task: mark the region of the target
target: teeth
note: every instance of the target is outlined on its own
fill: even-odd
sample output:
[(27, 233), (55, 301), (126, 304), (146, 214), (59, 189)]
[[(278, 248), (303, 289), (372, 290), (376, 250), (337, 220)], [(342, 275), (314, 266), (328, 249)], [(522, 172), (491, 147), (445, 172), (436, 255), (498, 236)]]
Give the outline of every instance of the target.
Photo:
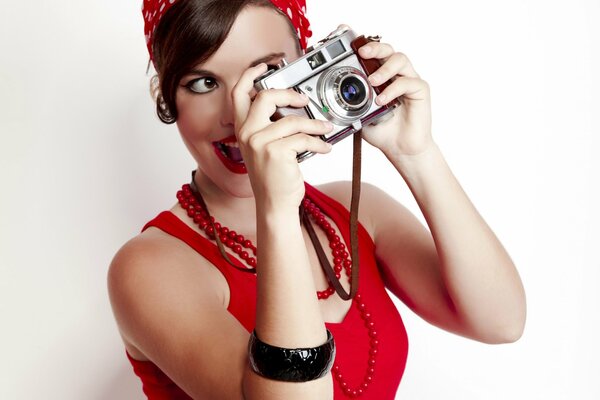
[(229, 143), (218, 142), (222, 145), (230, 147), (239, 148), (239, 143), (237, 142), (227, 142)]
[[(227, 143), (220, 142), (216, 142), (217, 146), (216, 146), (222, 155), (228, 159), (236, 163), (243, 164), (243, 160), (233, 160), (231, 157), (231, 153), (239, 153), (239, 146), (237, 142)], [(235, 148), (238, 150), (228, 150), (226, 149), (227, 147), (231, 148)]]

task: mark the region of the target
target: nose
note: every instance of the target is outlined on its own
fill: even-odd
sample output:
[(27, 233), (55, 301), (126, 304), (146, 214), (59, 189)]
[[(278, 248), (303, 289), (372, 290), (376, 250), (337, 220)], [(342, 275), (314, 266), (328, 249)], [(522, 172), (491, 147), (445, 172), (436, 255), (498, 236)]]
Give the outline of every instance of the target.
[(234, 119), (235, 121), (234, 114), (235, 110), (234, 110), (232, 98), (232, 89), (222, 92), (223, 94), (221, 101), (222, 106), (221, 109), (221, 113), (220, 122), (223, 127), (232, 128), (234, 125)]

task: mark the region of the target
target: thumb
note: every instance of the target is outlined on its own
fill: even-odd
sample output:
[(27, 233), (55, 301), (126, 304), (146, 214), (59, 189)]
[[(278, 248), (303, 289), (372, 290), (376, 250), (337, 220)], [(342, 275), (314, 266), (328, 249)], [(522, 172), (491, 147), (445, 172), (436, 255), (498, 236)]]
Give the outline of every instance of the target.
[(236, 130), (242, 125), (247, 118), (251, 104), (251, 93), (254, 88), (254, 80), (267, 71), (267, 67), (264, 62), (246, 70), (242, 75), (232, 91), (232, 100), (234, 108), (234, 118)]

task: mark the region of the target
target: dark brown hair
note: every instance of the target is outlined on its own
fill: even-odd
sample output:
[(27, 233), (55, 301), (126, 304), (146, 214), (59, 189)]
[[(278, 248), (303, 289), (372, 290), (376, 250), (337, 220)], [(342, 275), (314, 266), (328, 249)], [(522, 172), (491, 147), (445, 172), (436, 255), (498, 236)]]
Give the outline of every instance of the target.
[[(284, 15), (289, 24), (293, 37), (297, 37), (294, 26), (284, 14), (268, 0), (179, 0), (165, 13), (155, 31), (153, 44), (154, 64), (157, 74), (151, 78), (151, 92), (156, 101), (156, 109), (159, 119), (168, 125), (176, 122), (178, 116), (175, 99), (178, 85), (181, 79), (196, 65), (205, 61), (213, 55), (225, 40), (236, 18), (243, 8), (249, 5), (268, 7)], [(299, 42), (296, 39), (298, 54), (301, 50)]]

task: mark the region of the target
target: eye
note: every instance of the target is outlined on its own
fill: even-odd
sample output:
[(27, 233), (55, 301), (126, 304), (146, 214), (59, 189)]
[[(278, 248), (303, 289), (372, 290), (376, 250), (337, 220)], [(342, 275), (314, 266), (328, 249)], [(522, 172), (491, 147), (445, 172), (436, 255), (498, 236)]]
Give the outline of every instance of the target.
[(215, 79), (208, 77), (205, 77), (192, 80), (185, 85), (185, 87), (194, 92), (199, 93), (207, 93), (218, 87), (218, 85)]

